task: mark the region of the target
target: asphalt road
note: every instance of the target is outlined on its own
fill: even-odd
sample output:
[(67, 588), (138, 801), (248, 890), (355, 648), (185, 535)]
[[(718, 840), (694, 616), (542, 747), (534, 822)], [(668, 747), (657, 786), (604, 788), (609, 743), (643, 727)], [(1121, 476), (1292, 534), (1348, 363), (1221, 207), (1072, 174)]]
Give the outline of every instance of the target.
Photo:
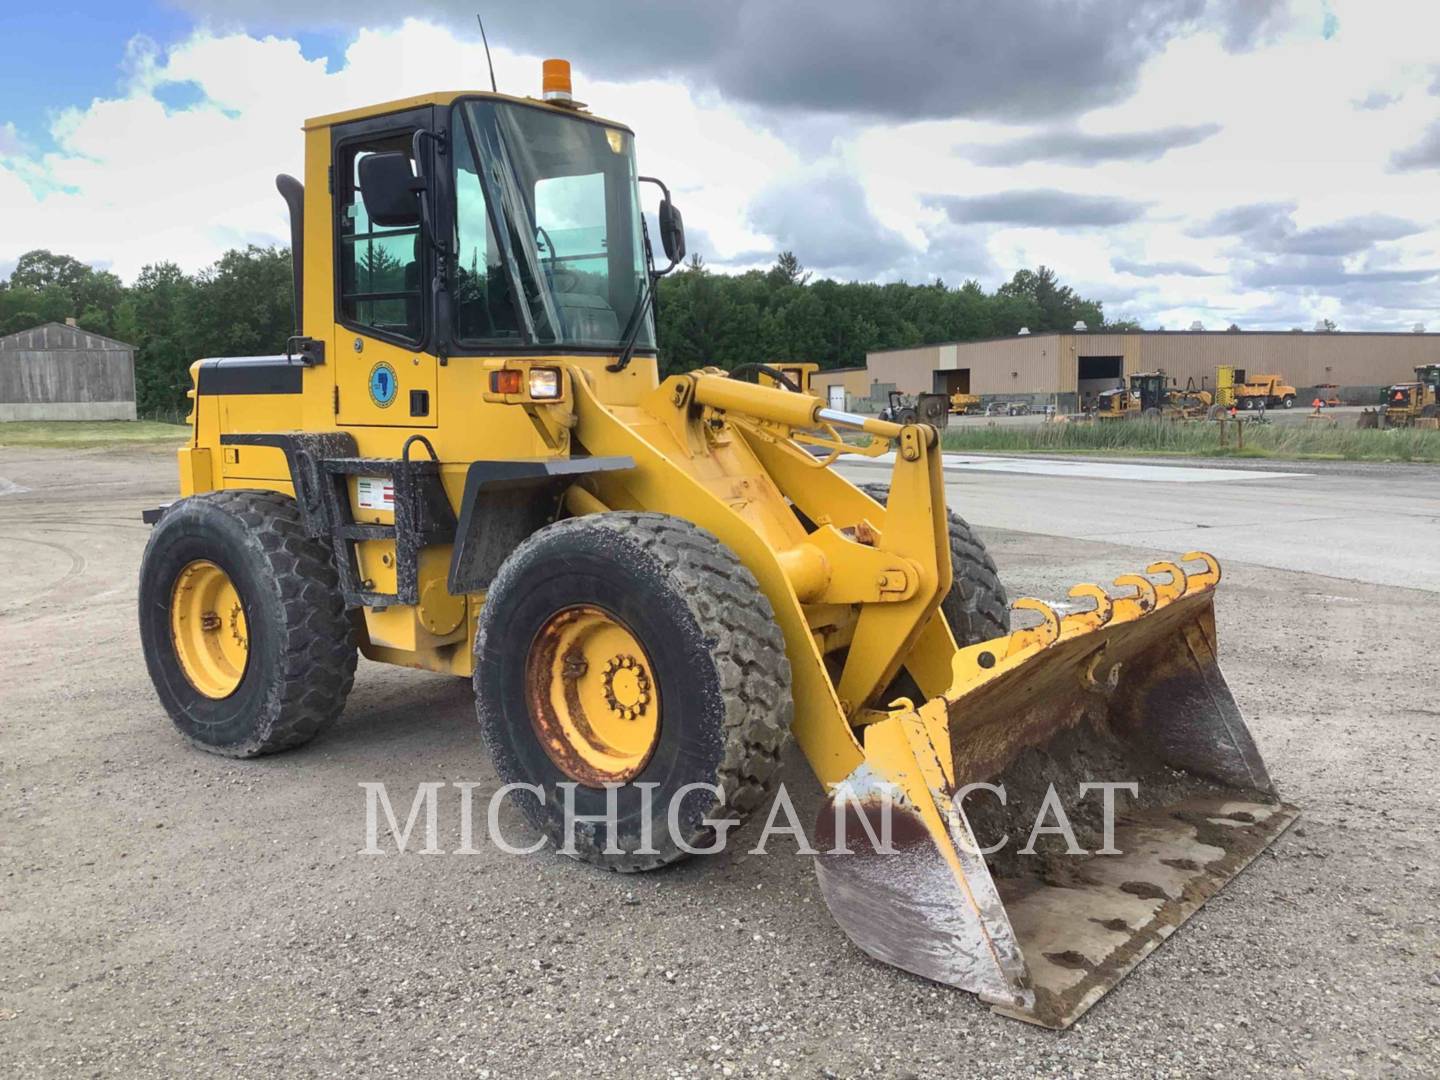
[[(1021, 426), (1035, 425), (1044, 422), (1044, 408), (1040, 407), (1031, 412), (1019, 416), (999, 415), (986, 417), (982, 414), (951, 416), (948, 421), (951, 427)], [(1277, 408), (1268, 409), (1265, 414), (1272, 423), (1287, 424), (1304, 423), (1307, 415), (1313, 411), (1311, 407), (1299, 403), (1289, 410)], [(1350, 427), (1356, 424), (1361, 413), (1374, 405), (1348, 405), (1325, 410), (1325, 415), (1335, 418), (1341, 427)]]
[[(364, 781), (384, 781), (402, 810), (420, 782), (477, 781), (481, 801), (498, 783), (480, 746), (467, 683), (363, 662), (344, 717), (316, 742), (289, 754), (241, 763), (196, 752), (176, 735), (150, 690), (135, 633), (135, 573), (147, 534), (137, 511), (172, 496), (175, 466), (168, 451), (0, 451), (0, 666), (0, 1071), (13, 1076), (270, 1076), (682, 1077), (1435, 1076), (1440, 1070), (1440, 918), (1434, 813), (1440, 782), (1440, 716), (1433, 675), (1440, 601), (1433, 591), (1367, 584), (1359, 575), (1368, 553), (1346, 556), (1336, 575), (1267, 568), (1231, 553), (1216, 603), (1223, 665), (1278, 786), (1305, 816), (1066, 1034), (996, 1018), (972, 998), (865, 959), (829, 920), (808, 861), (779, 838), (768, 857), (732, 853), (637, 877), (614, 876), (547, 853), (514, 858), (482, 844), (479, 854), (364, 856)], [(1012, 592), (1059, 598), (1073, 581), (1106, 580), (1186, 547), (1196, 521), (1255, 520), (1271, 505), (1299, 518), (1319, 481), (1221, 483), (1080, 479), (966, 471), (952, 485), (957, 505), (977, 519)], [(1433, 470), (1378, 470), (1346, 487), (1372, 507), (1433, 482)], [(814, 814), (820, 794), (802, 757), (791, 751), (783, 775), (803, 818)], [(1256, 545), (1256, 559), (1283, 561), (1263, 524), (1201, 530)], [(1400, 515), (1371, 530), (1368, 556), (1384, 560), (1404, 528), (1435, 525)], [(448, 788), (439, 815), (442, 849), (458, 847), (458, 797)], [(1357, 544), (1368, 519), (1351, 514)]]
[[(946, 454), (947, 497), (952, 508), (976, 525), (1036, 534), (1100, 541), (1172, 554), (1204, 549), (1218, 558), (1381, 585), (1440, 592), (1440, 467), (1355, 464), (1320, 467), (1294, 462), (1271, 462), (1242, 469), (1198, 461), (1123, 461)], [(858, 479), (882, 479), (889, 466), (847, 463), (845, 471)]]

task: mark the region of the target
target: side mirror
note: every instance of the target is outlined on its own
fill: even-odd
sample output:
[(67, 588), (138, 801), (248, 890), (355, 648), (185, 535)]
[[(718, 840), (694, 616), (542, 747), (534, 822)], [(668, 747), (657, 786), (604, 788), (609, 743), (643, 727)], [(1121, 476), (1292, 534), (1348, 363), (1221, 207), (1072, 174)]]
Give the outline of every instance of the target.
[(678, 263), (686, 256), (686, 247), (683, 218), (677, 207), (667, 197), (661, 200), (659, 211), (659, 225), (662, 247), (667, 257), (673, 265)]
[(414, 175), (409, 156), (399, 150), (368, 155), (359, 161), (359, 185), (366, 213), (374, 225), (385, 228), (417, 227), (421, 222), (421, 209), (419, 195), (425, 184)]

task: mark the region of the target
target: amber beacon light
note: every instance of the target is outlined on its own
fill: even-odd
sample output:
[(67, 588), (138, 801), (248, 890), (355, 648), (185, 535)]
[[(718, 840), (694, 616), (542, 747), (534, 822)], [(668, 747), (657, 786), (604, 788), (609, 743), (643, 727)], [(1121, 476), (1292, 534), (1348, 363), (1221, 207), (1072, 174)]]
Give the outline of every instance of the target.
[(569, 103), (573, 100), (570, 62), (563, 59), (545, 59), (542, 63), (542, 91), (544, 101)]

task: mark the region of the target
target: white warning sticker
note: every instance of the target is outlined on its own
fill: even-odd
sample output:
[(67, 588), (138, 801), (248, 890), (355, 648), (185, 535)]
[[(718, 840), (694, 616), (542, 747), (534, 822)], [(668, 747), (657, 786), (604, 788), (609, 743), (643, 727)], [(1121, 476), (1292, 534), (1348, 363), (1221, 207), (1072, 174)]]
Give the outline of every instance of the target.
[(387, 478), (362, 476), (357, 478), (357, 501), (360, 509), (394, 511), (394, 493), (393, 480)]

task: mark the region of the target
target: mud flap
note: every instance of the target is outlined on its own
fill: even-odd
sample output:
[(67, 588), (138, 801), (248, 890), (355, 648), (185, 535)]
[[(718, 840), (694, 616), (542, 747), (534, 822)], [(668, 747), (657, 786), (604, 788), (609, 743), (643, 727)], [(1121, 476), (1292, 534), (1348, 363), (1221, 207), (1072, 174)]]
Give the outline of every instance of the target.
[[(1039, 613), (1041, 624), (957, 653), (951, 689), (917, 709), (898, 709), (862, 729), (865, 763), (831, 793), (817, 821), (819, 884), (837, 923), (868, 954), (918, 975), (975, 992), (1004, 1014), (1059, 1029), (1071, 1024), (1285, 829), (1299, 812), (1281, 803), (1215, 659), (1213, 599), (1220, 568), (1209, 555), (1190, 554), (1206, 568), (1190, 574), (1168, 562), (1116, 581), (1134, 592), (1115, 599), (1093, 584), (1070, 590), (1094, 606), (1062, 618), (1038, 600), (1015, 605)], [(1058, 798), (1082, 850), (1037, 845), (1029, 829), (1048, 798)], [(1135, 783), (1135, 795), (1114, 790), (1114, 833), (1104, 832), (1103, 790), (1080, 785)]]

